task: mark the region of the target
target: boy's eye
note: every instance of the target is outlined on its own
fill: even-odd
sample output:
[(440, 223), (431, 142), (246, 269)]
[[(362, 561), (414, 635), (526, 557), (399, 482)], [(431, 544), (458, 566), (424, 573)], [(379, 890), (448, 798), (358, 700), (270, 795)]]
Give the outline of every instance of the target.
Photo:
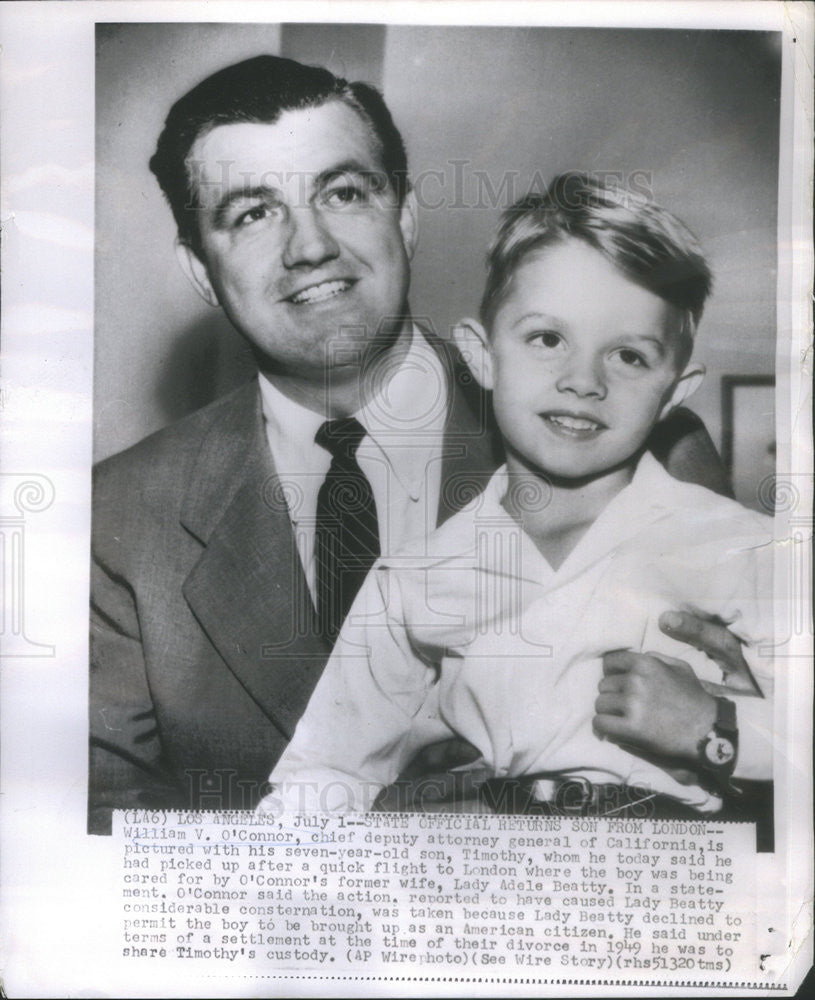
[(640, 352), (627, 348), (622, 348), (617, 353), (618, 358), (627, 366), (642, 368), (648, 368), (649, 366), (645, 358)]
[(550, 349), (558, 347), (562, 341), (561, 336), (554, 331), (538, 331), (529, 336), (529, 342), (541, 347)]

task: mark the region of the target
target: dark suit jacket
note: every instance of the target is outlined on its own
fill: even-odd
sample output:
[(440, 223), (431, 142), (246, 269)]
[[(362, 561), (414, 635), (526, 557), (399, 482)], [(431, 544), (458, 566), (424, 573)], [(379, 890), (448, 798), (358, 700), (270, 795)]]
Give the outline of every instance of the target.
[[(266, 440), (257, 385), (256, 380), (101, 464), (95, 472), (93, 516), (90, 805), (90, 832), (109, 832), (111, 808), (252, 809), (262, 793), (265, 780), (292, 734), (330, 652), (315, 626), (313, 608)], [(443, 456), (439, 524), (484, 486), (500, 459), (486, 399), (453, 349), (437, 340), (451, 388)], [(686, 410), (655, 438), (653, 448), (675, 474), (722, 489), (721, 465), (702, 424)]]

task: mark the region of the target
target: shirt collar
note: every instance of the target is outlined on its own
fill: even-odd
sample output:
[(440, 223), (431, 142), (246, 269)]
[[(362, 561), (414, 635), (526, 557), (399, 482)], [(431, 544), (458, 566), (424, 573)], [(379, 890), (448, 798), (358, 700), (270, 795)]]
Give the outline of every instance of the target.
[[(427, 472), (428, 451), (439, 451), (447, 414), (448, 391), (443, 365), (433, 349), (414, 324), (407, 353), (395, 372), (382, 380), (372, 399), (354, 415), (366, 429), (368, 438), (386, 459), (403, 488), (415, 499), (419, 497)], [(260, 373), (259, 381), (263, 413), (279, 475), (309, 473), (324, 476), (330, 465), (330, 455), (315, 442), (315, 435), (326, 418), (282, 393), (264, 374)]]
[[(678, 490), (693, 503), (693, 495), (679, 482), (671, 477), (652, 455), (646, 452), (640, 460), (631, 482), (610, 501), (556, 572), (552, 570), (531, 539), (504, 508), (502, 502), (509, 487), (509, 478), (505, 464), (493, 474), (484, 491), (431, 536), (422, 555), (410, 551), (404, 564), (416, 569), (425, 569), (449, 562), (464, 565), (477, 561), (479, 571), (498, 575), (519, 576), (533, 583), (556, 576), (565, 581), (603, 558), (623, 542), (676, 507)], [(484, 533), (494, 539), (504, 535), (504, 543), (480, 547), (476, 539)], [(395, 568), (402, 564), (398, 556), (382, 561)]]
[(259, 381), (263, 417), (266, 423), (278, 475), (294, 474), (308, 472), (326, 472), (330, 463), (330, 456), (315, 444), (316, 433), (325, 420), (324, 416), (295, 401), (280, 391), (264, 374), (260, 372)]
[(414, 325), (408, 351), (398, 368), (388, 379), (382, 379), (376, 392), (355, 416), (365, 428), (370, 439), (385, 457), (403, 488), (415, 499), (419, 497), (427, 472), (428, 451), (439, 451), (447, 415), (448, 394), (446, 377), (440, 358)]

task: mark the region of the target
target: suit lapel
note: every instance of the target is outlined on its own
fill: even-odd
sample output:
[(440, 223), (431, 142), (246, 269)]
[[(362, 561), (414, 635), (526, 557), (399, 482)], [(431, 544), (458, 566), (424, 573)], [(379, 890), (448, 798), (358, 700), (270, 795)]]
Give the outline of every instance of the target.
[(450, 396), (443, 445), (441, 483), (437, 522), (439, 526), (464, 506), (485, 488), (492, 474), (503, 460), (492, 413), (490, 396), (479, 387), (455, 346), (433, 334), (424, 333), (445, 367)]
[(237, 393), (217, 416), (203, 442), (188, 491), (188, 501), (182, 513), (182, 522), (206, 547), (184, 583), (183, 593), (203, 630), (245, 689), (285, 735), (290, 737), (325, 664), (328, 648), (314, 631), (312, 604), (296, 547), (285, 500), (273, 467), (265, 435), (257, 386), (255, 382)]
[[(253, 699), (284, 734), (290, 738), (325, 664), (330, 649), (315, 628), (313, 607), (293, 535), (288, 509), (269, 454), (256, 381), (252, 381), (215, 408), (196, 460), (182, 514), (182, 523), (205, 547), (182, 589), (190, 608), (212, 644)], [(442, 457), (442, 480), (438, 510), (439, 525), (482, 490), (500, 461), (488, 398), (477, 386), (455, 347), (431, 334), (426, 336), (445, 366), (450, 394)]]

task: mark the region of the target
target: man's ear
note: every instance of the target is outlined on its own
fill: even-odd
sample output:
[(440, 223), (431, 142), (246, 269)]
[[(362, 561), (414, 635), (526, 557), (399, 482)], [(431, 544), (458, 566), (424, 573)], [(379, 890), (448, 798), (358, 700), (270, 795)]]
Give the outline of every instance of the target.
[(418, 207), (415, 192), (411, 189), (406, 194), (400, 212), (400, 227), (405, 248), (408, 259), (412, 259), (418, 240)]
[(698, 363), (689, 363), (684, 370), (676, 383), (668, 401), (664, 404), (659, 419), (663, 419), (676, 407), (680, 405), (692, 395), (700, 385), (706, 372), (705, 366)]
[(219, 302), (209, 278), (205, 264), (189, 245), (176, 238), (175, 245), (176, 257), (181, 268), (187, 278), (204, 300), (213, 306), (218, 306)]
[(493, 366), (488, 335), (484, 327), (476, 320), (469, 318), (464, 318), (453, 329), (453, 338), (463, 358), (479, 385), (486, 390), (491, 390), (493, 386)]

